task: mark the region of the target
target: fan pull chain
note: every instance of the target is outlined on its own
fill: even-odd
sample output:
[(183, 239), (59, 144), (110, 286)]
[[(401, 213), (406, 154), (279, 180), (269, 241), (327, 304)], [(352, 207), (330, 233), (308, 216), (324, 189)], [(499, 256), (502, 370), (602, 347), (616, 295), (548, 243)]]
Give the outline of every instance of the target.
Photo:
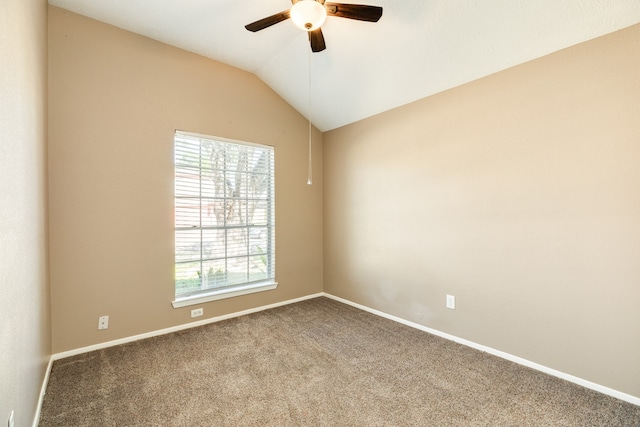
[(308, 176), (307, 185), (312, 185), (312, 156), (311, 149), (312, 151), (311, 136), (311, 123), (309, 120), (309, 134), (308, 153), (309, 151), (308, 158)]
[(312, 179), (312, 135), (311, 112), (311, 51), (312, 50), (308, 49), (308, 176), (307, 185), (312, 185), (313, 180)]

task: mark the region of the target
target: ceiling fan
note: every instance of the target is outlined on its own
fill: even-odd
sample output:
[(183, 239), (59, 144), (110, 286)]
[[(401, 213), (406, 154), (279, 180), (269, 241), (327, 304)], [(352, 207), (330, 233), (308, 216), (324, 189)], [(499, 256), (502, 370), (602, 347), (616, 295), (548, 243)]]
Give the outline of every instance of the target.
[(291, 18), (295, 25), (308, 32), (312, 52), (319, 52), (326, 49), (325, 41), (322, 32), (321, 27), (327, 15), (364, 21), (373, 22), (377, 22), (382, 15), (382, 7), (356, 4), (349, 4), (325, 2), (325, 0), (292, 0), (292, 6), (290, 9), (256, 21), (245, 26), (247, 30), (255, 32), (262, 30), (287, 19)]

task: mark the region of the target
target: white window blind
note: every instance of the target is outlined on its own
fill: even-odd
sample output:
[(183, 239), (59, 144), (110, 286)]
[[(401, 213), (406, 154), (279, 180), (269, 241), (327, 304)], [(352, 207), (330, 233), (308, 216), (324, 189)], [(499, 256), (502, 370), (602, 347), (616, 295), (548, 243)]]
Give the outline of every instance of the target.
[(177, 300), (236, 291), (275, 283), (274, 176), (274, 147), (244, 143), (176, 131), (175, 138), (175, 295)]

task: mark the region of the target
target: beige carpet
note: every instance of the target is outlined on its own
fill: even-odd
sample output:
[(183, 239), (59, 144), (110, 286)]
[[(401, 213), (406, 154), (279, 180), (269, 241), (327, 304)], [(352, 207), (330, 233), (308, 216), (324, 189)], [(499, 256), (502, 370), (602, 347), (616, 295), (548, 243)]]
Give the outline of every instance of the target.
[(40, 426), (404, 426), (640, 426), (640, 408), (570, 383), (359, 310), (326, 298), (318, 298), (213, 324), (59, 360), (54, 363), (42, 410)]

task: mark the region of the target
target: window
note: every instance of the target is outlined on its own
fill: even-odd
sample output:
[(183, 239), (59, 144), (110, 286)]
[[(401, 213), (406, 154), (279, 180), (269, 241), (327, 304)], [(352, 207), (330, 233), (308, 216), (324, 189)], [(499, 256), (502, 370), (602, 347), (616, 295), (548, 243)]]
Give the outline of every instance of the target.
[(175, 295), (174, 308), (228, 297), (275, 288), (274, 175), (274, 151), (272, 147), (226, 140), (181, 132), (176, 132), (174, 141), (175, 181)]

